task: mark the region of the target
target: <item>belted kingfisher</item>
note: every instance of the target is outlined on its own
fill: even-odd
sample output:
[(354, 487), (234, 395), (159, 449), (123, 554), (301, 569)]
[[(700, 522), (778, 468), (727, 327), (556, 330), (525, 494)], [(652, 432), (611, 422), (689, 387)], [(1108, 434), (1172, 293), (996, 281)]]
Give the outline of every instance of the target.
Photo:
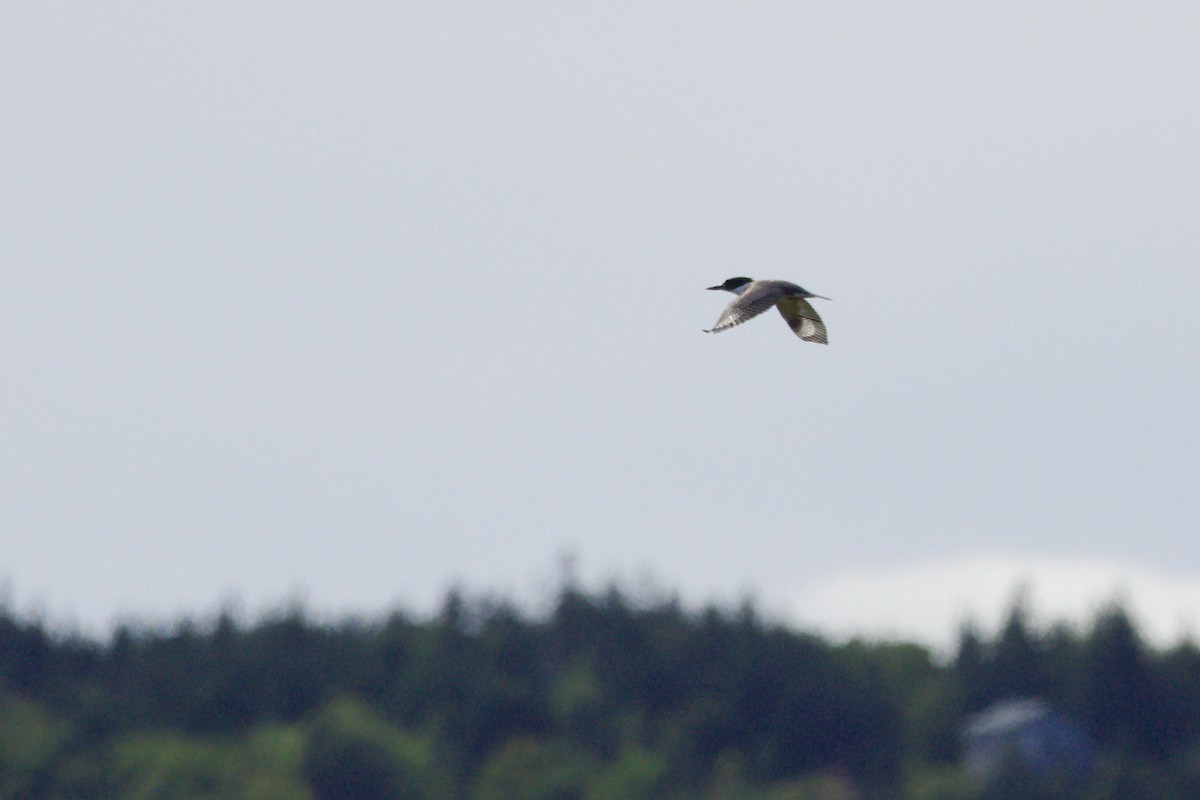
[(719, 332), (747, 321), (774, 306), (778, 307), (780, 313), (798, 337), (804, 340), (824, 344), (828, 344), (826, 328), (822, 320), (806, 299), (814, 297), (826, 299), (830, 298), (814, 294), (792, 283), (778, 280), (755, 280), (745, 277), (732, 277), (719, 286), (708, 287), (709, 290), (726, 290), (738, 295), (723, 312), (714, 327), (704, 332)]

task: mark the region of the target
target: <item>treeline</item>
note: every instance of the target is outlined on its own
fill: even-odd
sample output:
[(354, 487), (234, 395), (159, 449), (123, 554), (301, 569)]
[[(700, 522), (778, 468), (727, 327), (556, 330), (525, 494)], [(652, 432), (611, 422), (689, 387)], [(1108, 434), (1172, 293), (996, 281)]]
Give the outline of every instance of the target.
[[(752, 606), (689, 610), (673, 599), (640, 600), (616, 588), (594, 595), (567, 584), (546, 615), (530, 615), (509, 604), (450, 594), (432, 619), (395, 613), (383, 619), (320, 624), (297, 608), (245, 624), (226, 612), (207, 622), (184, 621), (169, 630), (122, 627), (106, 642), (66, 634), (0, 607), (0, 798), (336, 800), (673, 800), (682, 798), (784, 800), (1051, 798), (1200, 798), (1200, 651), (1189, 642), (1164, 651), (1148, 648), (1121, 607), (1105, 609), (1087, 630), (1033, 627), (1022, 603), (1015, 604), (1000, 631), (992, 637), (964, 627), (955, 656), (943, 662), (915, 643), (833, 642), (764, 619)], [(987, 781), (975, 780), (961, 769), (961, 733), (967, 717), (1000, 699), (1039, 696), (1080, 723), (1096, 743), (1101, 757), (1096, 771), (1070, 784), (1023, 772), (1018, 763)]]

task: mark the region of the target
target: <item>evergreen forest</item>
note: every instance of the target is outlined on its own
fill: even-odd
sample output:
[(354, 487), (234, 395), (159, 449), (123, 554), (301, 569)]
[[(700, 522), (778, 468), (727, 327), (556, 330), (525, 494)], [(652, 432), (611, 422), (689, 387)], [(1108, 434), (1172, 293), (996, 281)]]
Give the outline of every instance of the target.
[[(992, 798), (1081, 798), (1085, 800), (1200, 798), (1200, 649), (1188, 641), (1163, 650), (1147, 646), (1127, 611), (1116, 605), (1103, 609), (1086, 628), (1035, 625), (1019, 599), (993, 636), (965, 624), (953, 652), (939, 656), (914, 642), (833, 641), (765, 619), (752, 605), (690, 609), (671, 597), (647, 599), (616, 587), (591, 593), (565, 581), (546, 613), (533, 614), (506, 602), (448, 593), (437, 613), (420, 617), (397, 611), (374, 619), (319, 620), (297, 606), (247, 622), (229, 611), (164, 627), (123, 625), (104, 640), (66, 632), (0, 605), (0, 800), (183, 800), (850, 800), (988, 800)], [(1015, 757), (984, 776), (963, 767), (963, 729), (972, 715), (1006, 698), (1040, 698), (1079, 724), (1095, 744), (1096, 764), (1084, 774), (1034, 770)]]

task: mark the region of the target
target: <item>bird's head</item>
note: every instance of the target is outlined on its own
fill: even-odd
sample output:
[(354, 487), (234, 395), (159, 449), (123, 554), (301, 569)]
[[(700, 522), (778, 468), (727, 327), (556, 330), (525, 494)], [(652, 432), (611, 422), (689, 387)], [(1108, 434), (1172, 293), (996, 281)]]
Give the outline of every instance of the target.
[(748, 285), (752, 283), (752, 279), (745, 277), (733, 277), (726, 280), (721, 284), (716, 286), (708, 287), (708, 290), (724, 290), (739, 294)]

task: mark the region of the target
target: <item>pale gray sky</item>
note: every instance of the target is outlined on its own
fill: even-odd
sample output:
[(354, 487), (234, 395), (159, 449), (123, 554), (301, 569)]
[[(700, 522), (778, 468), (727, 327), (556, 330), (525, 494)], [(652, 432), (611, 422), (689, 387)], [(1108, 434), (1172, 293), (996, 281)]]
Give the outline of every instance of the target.
[[(832, 631), (898, 631), (936, 638), (967, 610), (1003, 607), (1021, 576), (1077, 598), (1081, 562), (1094, 566), (1089, 592), (1130, 594), (1158, 628), (1200, 612), (1200, 338), (1200, 7), (1193, 3), (231, 3), (6, 3), (0, 11), (0, 364), (0, 574), (13, 604), (102, 630), (117, 618), (206, 614), (232, 597), (257, 610), (302, 594), (319, 611), (431, 608), (451, 584), (533, 598), (553, 584), (561, 554), (574, 554), (585, 581), (650, 576), (694, 603), (753, 594), (765, 607)], [(703, 289), (738, 274), (792, 280), (819, 294), (831, 345), (801, 343), (774, 314), (718, 336), (703, 335), (730, 296)], [(862, 587), (909, 586), (911, 612), (898, 599)], [(1136, 586), (1177, 586), (1161, 603)]]

